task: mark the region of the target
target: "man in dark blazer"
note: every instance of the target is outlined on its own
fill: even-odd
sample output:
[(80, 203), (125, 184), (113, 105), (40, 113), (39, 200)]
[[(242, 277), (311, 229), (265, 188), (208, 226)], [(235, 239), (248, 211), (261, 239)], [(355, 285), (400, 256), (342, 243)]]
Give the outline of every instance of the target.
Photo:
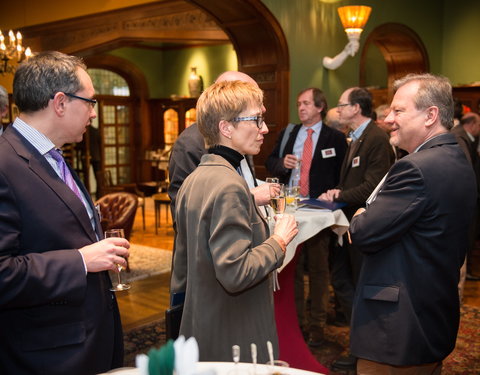
[(423, 74), (407, 76), (395, 82), (394, 87), (396, 91), (391, 106), (392, 111), (385, 120), (393, 126), (391, 143), (411, 153), (395, 164), (368, 200), (366, 209), (360, 209), (351, 221), (350, 232), (352, 241), (365, 256), (356, 291), (351, 326), (351, 353), (358, 357), (357, 374), (401, 373), (441, 374), (442, 360), (454, 349), (459, 323), (459, 302), (457, 286), (459, 279), (459, 271), (465, 257), (468, 227), (474, 210), (476, 187), (474, 172), (452, 134), (448, 134), (453, 118), (453, 102), (450, 83), (445, 78)]
[[(451, 132), (456, 136), (457, 141), (473, 167), (477, 182), (477, 187), (480, 188), (480, 162), (477, 150), (478, 146), (478, 139), (480, 132), (480, 116), (474, 112), (469, 112), (460, 119), (460, 124), (452, 128)], [(470, 227), (469, 240), (469, 247), (467, 252), (466, 263), (462, 270), (459, 288), (461, 297), (463, 297), (463, 290), (465, 279), (479, 281), (480, 277), (473, 274), (472, 269), (473, 252), (478, 232), (478, 211), (480, 206), (478, 199), (475, 203), (477, 207), (476, 214), (475, 214)]]
[[(285, 184), (298, 185), (297, 177), (292, 174), (292, 170), (297, 166), (298, 160), (297, 156), (302, 157), (309, 130), (313, 130), (312, 135), (312, 147), (311, 164), (308, 173), (308, 184), (307, 195), (314, 198), (318, 197), (321, 193), (336, 186), (339, 182), (340, 170), (347, 148), (347, 144), (344, 134), (323, 124), (323, 119), (327, 111), (327, 102), (325, 96), (319, 88), (309, 88), (300, 92), (297, 98), (298, 115), (302, 123), (294, 126), (289, 126), (281, 132), (274, 149), (267, 159), (266, 164), (267, 170)], [(329, 291), (329, 245), (332, 231), (325, 229), (304, 243), (300, 257), (297, 264), (295, 288), (297, 312), (300, 324), (306, 336), (308, 331), (308, 342), (310, 346), (315, 347), (322, 345), (324, 338), (324, 330), (327, 318)], [(310, 314), (305, 314), (303, 272), (306, 258), (309, 277)], [(305, 160), (301, 160), (301, 169), (305, 168)]]
[(125, 266), (129, 243), (123, 238), (111, 238), (99, 241), (103, 237), (98, 216), (86, 189), (72, 169), (66, 166), (57, 150), (66, 143), (79, 142), (95, 115), (94, 87), (85, 66), (79, 58), (56, 52), (46, 52), (31, 58), (19, 66), (15, 74), (13, 86), (13, 98), (21, 114), (0, 138), (0, 319), (2, 323), (2, 338), (0, 342), (0, 374), (97, 374), (123, 365), (123, 337), (118, 309), (107, 270), (115, 270), (117, 264)]
[[(352, 140), (341, 168), (340, 181), (337, 187), (322, 194), (320, 198), (331, 201), (343, 202), (347, 204), (343, 210), (349, 221), (357, 209), (365, 205), (365, 201), (388, 171), (395, 158), (392, 147), (389, 143), (389, 136), (381, 129), (375, 123), (371, 118), (372, 112), (372, 96), (366, 89), (355, 87), (346, 90), (341, 96), (337, 105), (340, 122), (348, 124), (351, 130), (350, 136)], [(362, 255), (349, 244), (345, 236), (342, 246), (335, 245), (332, 254), (331, 280), (338, 304), (336, 321), (349, 323), (351, 315), (355, 287), (362, 261)], [(349, 356), (338, 360), (333, 365), (339, 369), (355, 367), (356, 359)]]

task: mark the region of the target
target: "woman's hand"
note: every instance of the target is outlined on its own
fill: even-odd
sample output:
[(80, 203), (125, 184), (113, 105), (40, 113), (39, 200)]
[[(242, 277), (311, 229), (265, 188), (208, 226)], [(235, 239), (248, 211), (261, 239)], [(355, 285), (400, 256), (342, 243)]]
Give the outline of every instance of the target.
[(297, 223), (294, 216), (289, 214), (283, 214), (275, 217), (275, 221), (276, 221), (274, 229), (274, 234), (280, 236), (284, 241), (287, 246), (291, 241), (298, 233)]

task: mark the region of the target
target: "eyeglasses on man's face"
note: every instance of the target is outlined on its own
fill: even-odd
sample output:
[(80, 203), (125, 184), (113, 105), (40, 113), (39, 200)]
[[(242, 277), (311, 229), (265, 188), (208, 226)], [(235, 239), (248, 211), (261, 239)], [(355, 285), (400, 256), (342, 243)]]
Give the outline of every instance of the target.
[[(92, 99), (83, 97), (73, 94), (65, 92), (61, 92), (65, 95), (69, 97), (74, 99), (78, 99), (86, 102), (92, 107), (90, 108), (94, 108), (97, 103), (97, 100)], [(55, 94), (50, 97), (52, 98), (50, 99), (54, 99)]]
[(338, 102), (337, 107), (340, 108), (351, 105), (351, 103), (339, 103)]
[(69, 93), (64, 92), (65, 95), (71, 98), (82, 100), (86, 102), (93, 108), (97, 104), (97, 100), (92, 99), (83, 97)]
[(249, 121), (255, 121), (256, 123), (257, 128), (260, 129), (262, 128), (264, 121), (264, 119), (262, 115), (258, 115), (256, 116), (238, 117), (234, 118), (231, 120), (232, 122)]

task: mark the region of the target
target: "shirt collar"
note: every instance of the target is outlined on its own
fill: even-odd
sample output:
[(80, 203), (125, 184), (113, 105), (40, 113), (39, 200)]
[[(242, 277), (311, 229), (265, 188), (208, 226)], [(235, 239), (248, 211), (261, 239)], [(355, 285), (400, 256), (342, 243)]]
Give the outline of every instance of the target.
[(302, 125), (302, 130), (303, 128), (305, 132), (306, 131), (309, 129), (313, 129), (313, 130), (315, 134), (319, 134), (321, 132), (322, 126), (322, 120), (318, 122), (311, 126), (308, 126)]
[(17, 117), (12, 125), (12, 126), (38, 150), (40, 154), (44, 155), (53, 148), (55, 147), (54, 143), (47, 137), (36, 129), (32, 127), (26, 123), (18, 117)]
[(352, 131), (351, 131), (349, 135), (353, 142), (359, 139), (362, 135), (365, 129), (370, 122), (371, 120), (369, 119), (360, 125), (356, 130)]

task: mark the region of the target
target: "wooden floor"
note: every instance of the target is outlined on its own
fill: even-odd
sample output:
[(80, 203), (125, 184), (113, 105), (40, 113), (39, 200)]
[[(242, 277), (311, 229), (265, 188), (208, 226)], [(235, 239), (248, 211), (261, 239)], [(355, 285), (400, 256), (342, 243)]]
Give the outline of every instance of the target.
[[(118, 300), (124, 329), (127, 330), (159, 318), (164, 316), (165, 309), (169, 306), (169, 291), (168, 289), (170, 274), (164, 274), (133, 282), (132, 287), (129, 291), (119, 292), (117, 296)], [(165, 207), (162, 207), (160, 226), (158, 230), (158, 234), (155, 234), (154, 213), (152, 198), (146, 198), (146, 229), (143, 231), (142, 224), (141, 208), (138, 209), (131, 238), (130, 241), (136, 244), (156, 247), (169, 250), (173, 250), (173, 230), (171, 224), (171, 218), (168, 211), (168, 223), (167, 220)], [(464, 293), (464, 304), (480, 307), (480, 281), (467, 281)], [(480, 249), (477, 249), (475, 256), (475, 268), (476, 274), (480, 275)]]

